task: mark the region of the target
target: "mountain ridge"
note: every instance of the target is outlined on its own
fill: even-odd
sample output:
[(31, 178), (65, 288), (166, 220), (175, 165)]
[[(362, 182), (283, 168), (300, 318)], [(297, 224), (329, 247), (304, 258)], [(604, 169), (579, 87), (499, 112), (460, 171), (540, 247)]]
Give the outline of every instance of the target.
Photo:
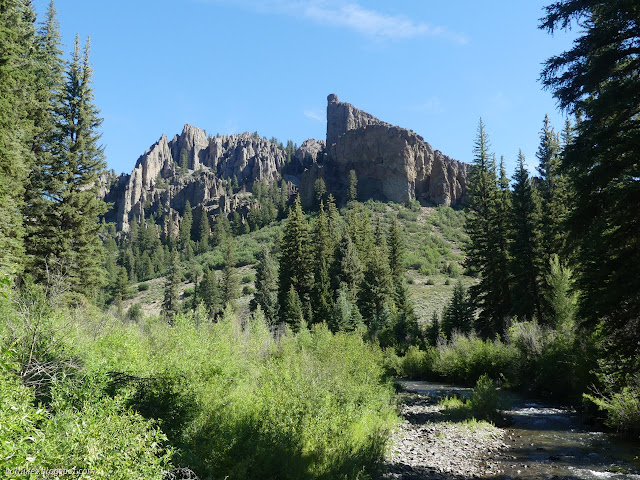
[[(315, 200), (314, 187), (317, 179), (323, 178), (328, 192), (341, 201), (346, 200), (348, 171), (354, 169), (358, 178), (359, 200), (373, 199), (403, 203), (417, 200), (423, 204), (459, 205), (464, 202), (468, 165), (454, 160), (431, 147), (421, 136), (407, 129), (391, 125), (347, 103), (339, 101), (336, 94), (327, 96), (327, 140), (308, 139), (292, 152), (275, 142), (251, 133), (209, 136), (200, 128), (186, 123), (181, 133), (170, 140), (165, 134), (139, 157), (131, 174), (101, 176), (101, 196), (114, 205), (106, 217), (107, 221), (114, 221), (119, 231), (128, 231), (130, 222), (148, 211), (181, 216), (187, 202), (211, 214), (228, 213), (252, 203), (250, 193), (255, 182), (269, 183), (284, 180), (290, 193), (298, 191), (304, 206), (309, 207)], [(234, 193), (231, 184), (238, 187)]]

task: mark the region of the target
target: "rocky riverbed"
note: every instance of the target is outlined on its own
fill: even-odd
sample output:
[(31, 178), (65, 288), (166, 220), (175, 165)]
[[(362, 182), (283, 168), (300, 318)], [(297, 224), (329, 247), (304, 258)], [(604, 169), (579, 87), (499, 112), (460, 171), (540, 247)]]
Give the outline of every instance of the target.
[(483, 422), (449, 422), (438, 402), (441, 396), (437, 396), (406, 392), (399, 394), (400, 408), (404, 420), (393, 434), (386, 460), (384, 479), (416, 480), (421, 479), (451, 480), (490, 477), (501, 473), (495, 458), (507, 448), (504, 439), (504, 431), (490, 424)]

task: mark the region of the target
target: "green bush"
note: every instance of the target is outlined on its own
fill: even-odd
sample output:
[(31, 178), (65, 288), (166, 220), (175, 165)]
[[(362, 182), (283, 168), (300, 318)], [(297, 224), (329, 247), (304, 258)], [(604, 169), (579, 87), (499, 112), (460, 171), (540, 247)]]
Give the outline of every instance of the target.
[(480, 376), (473, 390), (473, 397), (471, 401), (471, 407), (475, 418), (480, 419), (491, 419), (497, 417), (498, 403), (498, 393), (494, 381), (487, 375), (485, 374)]
[(483, 340), (474, 335), (468, 335), (454, 334), (450, 342), (441, 344), (437, 347), (438, 353), (433, 365), (434, 372), (449, 381), (467, 384), (475, 384), (480, 377), (485, 374), (495, 379), (508, 379), (512, 371), (512, 367), (517, 357), (517, 353), (515, 349), (497, 339), (493, 341), (489, 340)]
[(146, 282), (143, 282), (138, 285), (138, 291), (141, 292), (149, 290), (150, 286), (150, 284)]
[(624, 387), (619, 393), (612, 394), (608, 397), (603, 396), (601, 397), (584, 394), (584, 398), (596, 404), (599, 409), (607, 413), (606, 425), (619, 431), (628, 433), (636, 436), (640, 440), (640, 386), (636, 385)]
[(190, 466), (200, 477), (261, 478), (358, 478), (361, 472), (373, 475), (382, 458), (389, 429), (396, 420), (392, 405), (392, 388), (383, 380), (382, 353), (379, 348), (366, 344), (358, 334), (332, 334), (322, 325), (295, 335), (286, 335), (276, 344), (260, 314), (243, 326), (228, 309), (218, 323), (198, 322), (192, 314), (177, 315), (173, 327), (150, 319), (150, 324), (137, 329), (127, 327), (127, 332), (110, 332), (91, 356), (106, 359), (110, 370), (125, 372), (135, 380), (119, 386), (118, 391), (129, 398), (132, 406), (149, 418), (157, 418), (177, 452), (173, 463)]
[(134, 303), (129, 309), (127, 313), (127, 317), (131, 320), (137, 322), (142, 320), (144, 316), (144, 313), (142, 307), (139, 303)]
[(399, 373), (400, 376), (413, 379), (422, 379), (427, 378), (432, 374), (435, 351), (431, 346), (426, 350), (420, 350), (417, 346), (411, 345), (407, 351), (404, 357), (400, 358)]
[[(64, 467), (95, 470), (88, 478), (97, 479), (161, 479), (165, 470), (171, 467), (169, 460), (172, 452), (165, 448), (166, 438), (152, 422), (124, 407), (121, 400), (100, 396), (100, 392), (93, 391), (88, 396), (91, 400), (74, 406), (67, 397), (67, 390), (77, 386), (69, 384), (61, 384), (55, 389), (50, 410), (33, 406), (34, 396), (30, 389), (22, 386), (15, 375), (6, 364), (0, 364), (0, 418), (0, 460), (3, 470), (11, 468), (52, 469)], [(36, 479), (35, 475), (27, 477)]]
[(252, 295), (255, 291), (253, 288), (247, 285), (244, 285), (242, 289), (242, 294), (245, 295)]

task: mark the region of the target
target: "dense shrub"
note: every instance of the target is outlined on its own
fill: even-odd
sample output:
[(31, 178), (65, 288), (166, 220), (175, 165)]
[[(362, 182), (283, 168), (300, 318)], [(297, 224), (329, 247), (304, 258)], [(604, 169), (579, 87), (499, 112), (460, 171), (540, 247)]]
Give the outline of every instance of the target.
[(476, 419), (491, 419), (496, 417), (498, 408), (498, 393), (494, 382), (487, 374), (481, 375), (473, 389), (473, 397), (471, 401), (471, 408)]
[(199, 322), (193, 314), (176, 316), (173, 327), (149, 318), (146, 325), (118, 327), (87, 348), (96, 350), (90, 355), (109, 365), (109, 369), (126, 373), (132, 380), (118, 386), (118, 392), (128, 398), (131, 406), (148, 417), (157, 419), (177, 451), (174, 464), (191, 468), (202, 477), (259, 478), (356, 478), (360, 472), (373, 474), (382, 457), (389, 429), (396, 418), (391, 406), (392, 390), (383, 380), (382, 354), (379, 348), (366, 344), (358, 334), (331, 334), (323, 325), (296, 335), (288, 334), (276, 344), (260, 314), (242, 326), (228, 309), (219, 323)]
[(513, 347), (504, 343), (498, 339), (494, 340), (483, 340), (474, 335), (468, 335), (454, 334), (450, 342), (437, 345), (438, 353), (433, 366), (434, 372), (450, 381), (466, 384), (473, 384), (484, 374), (494, 379), (508, 379), (512, 370), (512, 366), (516, 357), (516, 352)]
[(606, 425), (619, 431), (628, 433), (635, 436), (640, 440), (640, 386), (636, 385), (632, 385), (623, 388), (620, 392), (607, 396), (584, 395), (585, 399), (594, 403), (602, 410), (607, 413)]
[[(34, 396), (32, 390), (21, 385), (11, 368), (5, 363), (0, 363), (0, 464), (3, 470), (19, 468), (40, 469), (73, 468), (94, 470), (87, 478), (98, 479), (161, 479), (165, 470), (171, 466), (170, 461), (171, 451), (165, 449), (166, 437), (148, 420), (126, 408), (120, 400), (103, 396), (97, 391), (90, 392), (88, 401), (75, 405), (70, 401), (69, 391), (78, 387), (70, 383), (58, 385), (54, 390), (51, 406), (48, 410), (34, 405)], [(41, 478), (34, 474), (26, 478)], [(75, 391), (72, 396), (79, 397)]]

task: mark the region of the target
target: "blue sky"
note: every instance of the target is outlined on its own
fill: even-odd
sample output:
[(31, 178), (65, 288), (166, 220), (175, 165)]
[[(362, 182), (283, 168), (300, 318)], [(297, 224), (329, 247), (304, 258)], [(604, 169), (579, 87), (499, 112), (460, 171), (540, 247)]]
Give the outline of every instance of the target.
[[(533, 168), (543, 117), (548, 112), (555, 127), (560, 130), (564, 121), (550, 92), (543, 90), (538, 80), (543, 60), (570, 47), (573, 33), (550, 35), (536, 28), (546, 1), (405, 0), (401, 1), (357, 0), (127, 0), (94, 1), (56, 0), (65, 52), (70, 51), (75, 34), (91, 35), (96, 103), (104, 117), (103, 137), (109, 169), (130, 172), (139, 156), (164, 133), (171, 138), (190, 122), (213, 135), (258, 131), (261, 135), (301, 143), (307, 138), (325, 139), (326, 97), (330, 92), (385, 121), (411, 129), (423, 136), (433, 147), (461, 161), (470, 162), (479, 118), (483, 117), (496, 155), (504, 155), (511, 172), (520, 147)], [(43, 12), (49, 0), (35, 0), (37, 11)]]

